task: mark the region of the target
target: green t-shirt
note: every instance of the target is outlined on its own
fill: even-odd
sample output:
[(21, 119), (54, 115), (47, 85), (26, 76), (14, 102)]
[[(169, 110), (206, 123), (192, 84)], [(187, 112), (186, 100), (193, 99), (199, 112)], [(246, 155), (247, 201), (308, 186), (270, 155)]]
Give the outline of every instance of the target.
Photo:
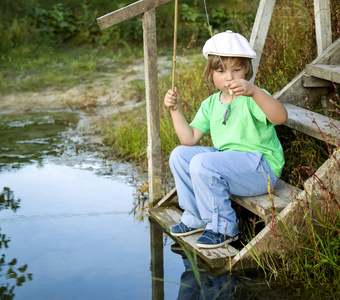
[(229, 116), (225, 126), (222, 124), (224, 117), (224, 113), (230, 103), (222, 104), (219, 99), (221, 91), (212, 95), (202, 102), (201, 106), (190, 126), (194, 127), (206, 134), (210, 131), (213, 144), (216, 149), (224, 151), (229, 150), (245, 152), (261, 152), (276, 176), (280, 177), (284, 162), (283, 150), (280, 142), (276, 134), (275, 125), (268, 121), (265, 114), (251, 97), (241, 96), (232, 101), (229, 111)]

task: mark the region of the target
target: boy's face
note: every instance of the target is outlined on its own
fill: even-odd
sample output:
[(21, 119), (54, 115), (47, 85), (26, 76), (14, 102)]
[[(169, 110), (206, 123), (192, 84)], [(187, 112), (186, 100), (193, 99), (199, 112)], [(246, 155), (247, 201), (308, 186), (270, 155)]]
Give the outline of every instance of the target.
[(221, 64), (221, 67), (216, 70), (213, 70), (213, 80), (214, 84), (217, 88), (223, 92), (228, 92), (230, 83), (232, 80), (239, 79), (245, 79), (246, 73), (246, 72), (245, 68), (238, 63), (236, 59), (228, 58), (230, 59), (224, 61), (224, 65)]

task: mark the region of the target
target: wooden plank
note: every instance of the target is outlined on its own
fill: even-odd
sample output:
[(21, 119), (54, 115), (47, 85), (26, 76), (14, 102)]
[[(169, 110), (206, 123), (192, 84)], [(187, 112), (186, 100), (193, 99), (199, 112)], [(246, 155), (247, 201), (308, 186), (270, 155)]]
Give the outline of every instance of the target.
[(260, 196), (245, 197), (230, 195), (230, 196), (233, 201), (246, 208), (266, 221), (270, 220), (273, 215), (273, 210), (278, 213), (282, 211), (290, 202), (293, 196), (301, 190), (291, 185), (285, 183), (279, 180), (271, 197), (269, 194), (259, 195)]
[(275, 188), (274, 193), (274, 194), (287, 203), (286, 205), (287, 205), (294, 199), (296, 199), (297, 195), (301, 193), (301, 189), (300, 189), (297, 187), (284, 182), (280, 180), (279, 180)]
[(158, 93), (158, 79), (157, 56), (156, 27), (155, 9), (151, 9), (143, 14), (143, 32), (144, 50), (145, 72), (146, 102), (147, 118), (148, 140), (148, 146), (147, 150), (148, 158), (149, 195), (149, 200), (151, 206), (161, 199), (162, 195), (161, 164), (161, 153), (160, 130), (159, 112)]
[[(269, 195), (267, 194), (263, 195), (250, 197), (246, 197), (231, 195), (231, 199), (240, 205), (246, 208), (262, 218), (266, 219), (272, 215), (272, 202)], [(274, 196), (273, 198), (275, 210), (279, 212), (288, 205), (292, 198), (296, 193), (301, 192), (297, 188), (279, 180), (274, 191)], [(159, 201), (155, 207), (165, 207), (176, 203), (174, 201), (178, 201), (176, 188), (174, 188), (160, 201)]]
[(285, 208), (288, 204), (284, 201), (283, 201), (278, 197), (274, 195), (272, 196), (272, 200), (271, 198), (269, 194), (264, 195), (248, 197), (243, 197), (234, 195), (230, 195), (231, 200), (232, 200), (243, 207), (247, 208), (250, 211), (259, 216), (263, 219), (267, 220), (267, 219), (271, 214), (272, 201), (275, 203), (273, 205), (278, 212)]
[(314, 77), (307, 74), (303, 74), (302, 77), (302, 83), (303, 87), (308, 88), (323, 87), (327, 87), (332, 86), (332, 83), (330, 81)]
[(182, 214), (182, 212), (178, 209), (174, 207), (166, 208), (155, 208), (155, 207), (150, 209), (150, 213), (160, 224), (163, 227), (168, 231), (170, 232), (171, 227), (172, 227), (180, 223)]
[(307, 64), (305, 70), (306, 68), (306, 73), (312, 76), (323, 79), (338, 83), (340, 83), (340, 65), (331, 65), (317, 64), (311, 65), (313, 64)]
[(334, 65), (338, 65), (340, 61), (340, 50), (339, 52), (340, 46), (340, 38), (339, 38), (331, 44), (322, 54), (322, 55), (316, 58), (311, 64), (323, 64)]
[(170, 2), (174, 0), (141, 0), (125, 7), (97, 18), (97, 21), (101, 29), (104, 29), (132, 18), (142, 14), (152, 9)]
[[(281, 91), (274, 95), (276, 99), (283, 103), (291, 103), (302, 107), (306, 107), (305, 99), (307, 98), (311, 103), (318, 102), (322, 95), (324, 94), (325, 90), (324, 88), (312, 88), (314, 89), (305, 88), (302, 83), (302, 77), (305, 73), (305, 69), (293, 79), (289, 84), (284, 87)], [(334, 43), (325, 50), (321, 56), (316, 58), (311, 64), (320, 64), (339, 65), (340, 61), (340, 37)]]
[(330, 144), (338, 146), (340, 141), (339, 138), (339, 134), (340, 122), (325, 116), (291, 104), (285, 103), (284, 105), (288, 112), (288, 120), (285, 125), (292, 128), (305, 133), (318, 139), (323, 140), (325, 139)]
[(259, 4), (250, 39), (250, 44), (253, 48), (257, 55), (257, 57), (252, 61), (254, 73), (253, 78), (249, 81), (254, 82), (263, 49), (267, 35), (271, 19), (272, 14), (275, 4), (276, 0), (261, 0)]
[[(239, 251), (230, 245), (213, 249), (202, 249), (196, 246), (196, 240), (200, 237), (201, 233), (197, 233), (184, 237), (178, 237), (170, 236), (175, 240), (179, 241), (188, 247), (191, 251), (196, 251), (197, 255), (201, 258), (207, 263), (214, 268), (220, 268), (224, 267), (231, 257), (237, 255)], [(151, 217), (155, 219), (171, 236), (170, 229), (175, 225), (180, 223), (182, 212), (178, 209), (173, 207), (169, 208), (154, 208), (156, 207), (150, 209), (150, 213)]]
[(173, 188), (166, 196), (155, 205), (155, 207), (165, 207), (176, 203), (177, 202), (178, 204), (177, 189), (175, 188)]
[(332, 44), (332, 32), (331, 23), (330, 4), (330, 0), (314, 0), (315, 29), (316, 33), (317, 46), (318, 56), (321, 56), (324, 51)]

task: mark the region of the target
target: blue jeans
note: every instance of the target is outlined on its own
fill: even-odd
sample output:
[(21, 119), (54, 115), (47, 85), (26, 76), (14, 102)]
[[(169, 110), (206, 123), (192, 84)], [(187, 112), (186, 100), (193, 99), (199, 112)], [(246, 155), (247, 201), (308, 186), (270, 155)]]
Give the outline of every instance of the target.
[(255, 152), (220, 151), (212, 147), (192, 146), (177, 146), (171, 154), (169, 164), (174, 177), (180, 206), (184, 211), (181, 221), (186, 225), (193, 228), (205, 227), (219, 233), (234, 236), (239, 233), (238, 226), (238, 220), (235, 212), (231, 205), (229, 194), (244, 196), (254, 196), (264, 194), (268, 192), (268, 175), (271, 187), (276, 186), (277, 177), (272, 171), (261, 153)]

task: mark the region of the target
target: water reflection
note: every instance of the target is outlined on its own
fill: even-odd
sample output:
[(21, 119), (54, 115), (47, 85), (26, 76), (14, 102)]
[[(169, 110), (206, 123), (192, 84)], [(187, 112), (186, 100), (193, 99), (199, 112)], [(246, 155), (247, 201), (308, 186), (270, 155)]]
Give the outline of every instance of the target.
[[(173, 240), (164, 232), (162, 228), (157, 222), (150, 218), (150, 243), (151, 259), (150, 266), (152, 278), (152, 300), (176, 299), (179, 300), (234, 300), (245, 299), (251, 300), (274, 299), (287, 299), (296, 298), (293, 290), (287, 293), (287, 289), (280, 285), (271, 284), (272, 289), (268, 289), (268, 282), (262, 278), (255, 272), (252, 276), (244, 277), (239, 274), (225, 273), (221, 274), (218, 270), (213, 271), (205, 269), (205, 263), (196, 257), (184, 246)], [(169, 278), (169, 260), (171, 266), (175, 257), (181, 264), (176, 263), (177, 270), (182, 272), (175, 278)], [(170, 243), (170, 253), (167, 253), (168, 240)], [(172, 297), (169, 298), (169, 291), (171, 288)]]
[(149, 206), (148, 197), (144, 194), (140, 193), (138, 185), (140, 184), (137, 182), (135, 183), (136, 191), (134, 197), (134, 202), (130, 214), (133, 214), (134, 217), (137, 221), (141, 222), (148, 218), (149, 215), (148, 210)]
[(182, 300), (195, 299), (199, 300), (204, 299), (209, 300), (216, 299), (243, 299), (239, 294), (237, 277), (229, 274), (216, 277), (209, 275), (204, 269), (200, 268), (194, 263), (192, 259), (188, 257), (182, 249), (179, 244), (174, 244), (170, 247), (172, 251), (182, 256), (183, 264), (185, 269), (181, 277), (180, 286), (177, 299)]
[[(229, 274), (220, 276), (210, 276), (206, 270), (199, 267), (197, 261), (194, 260), (190, 252), (178, 243), (172, 243), (171, 248), (172, 254), (178, 255), (181, 257), (184, 269), (179, 282), (172, 282), (179, 286), (177, 298), (179, 300), (199, 300), (204, 299), (208, 300), (229, 299), (253, 299), (248, 297), (243, 298), (240, 292), (238, 278)], [(152, 300), (161, 300), (165, 299), (164, 294), (164, 284), (167, 280), (166, 275), (164, 278), (163, 230), (154, 220), (150, 218), (150, 239), (151, 261), (152, 287)]]
[(0, 211), (6, 209), (11, 209), (15, 213), (20, 206), (20, 199), (15, 200), (13, 191), (9, 188), (4, 186), (3, 191), (0, 195)]
[(150, 219), (150, 241), (151, 261), (150, 265), (151, 270), (152, 282), (152, 300), (160, 300), (164, 299), (164, 284), (163, 280), (164, 276), (164, 267), (163, 256), (164, 258), (163, 249), (163, 232), (161, 228), (154, 220)]
[[(14, 290), (16, 287), (20, 287), (24, 282), (32, 280), (32, 274), (27, 272), (28, 266), (27, 264), (20, 267), (17, 266), (17, 260), (18, 259), (14, 258), (9, 261), (7, 261), (5, 254), (1, 253), (0, 264), (0, 299), (13, 299), (15, 295)], [(19, 209), (20, 205), (20, 199), (15, 200), (13, 191), (9, 187), (4, 187), (2, 192), (0, 194), (0, 211), (6, 209), (11, 209), (14, 213)], [(1, 252), (9, 248), (10, 238), (4, 233), (0, 232), (0, 248)]]

